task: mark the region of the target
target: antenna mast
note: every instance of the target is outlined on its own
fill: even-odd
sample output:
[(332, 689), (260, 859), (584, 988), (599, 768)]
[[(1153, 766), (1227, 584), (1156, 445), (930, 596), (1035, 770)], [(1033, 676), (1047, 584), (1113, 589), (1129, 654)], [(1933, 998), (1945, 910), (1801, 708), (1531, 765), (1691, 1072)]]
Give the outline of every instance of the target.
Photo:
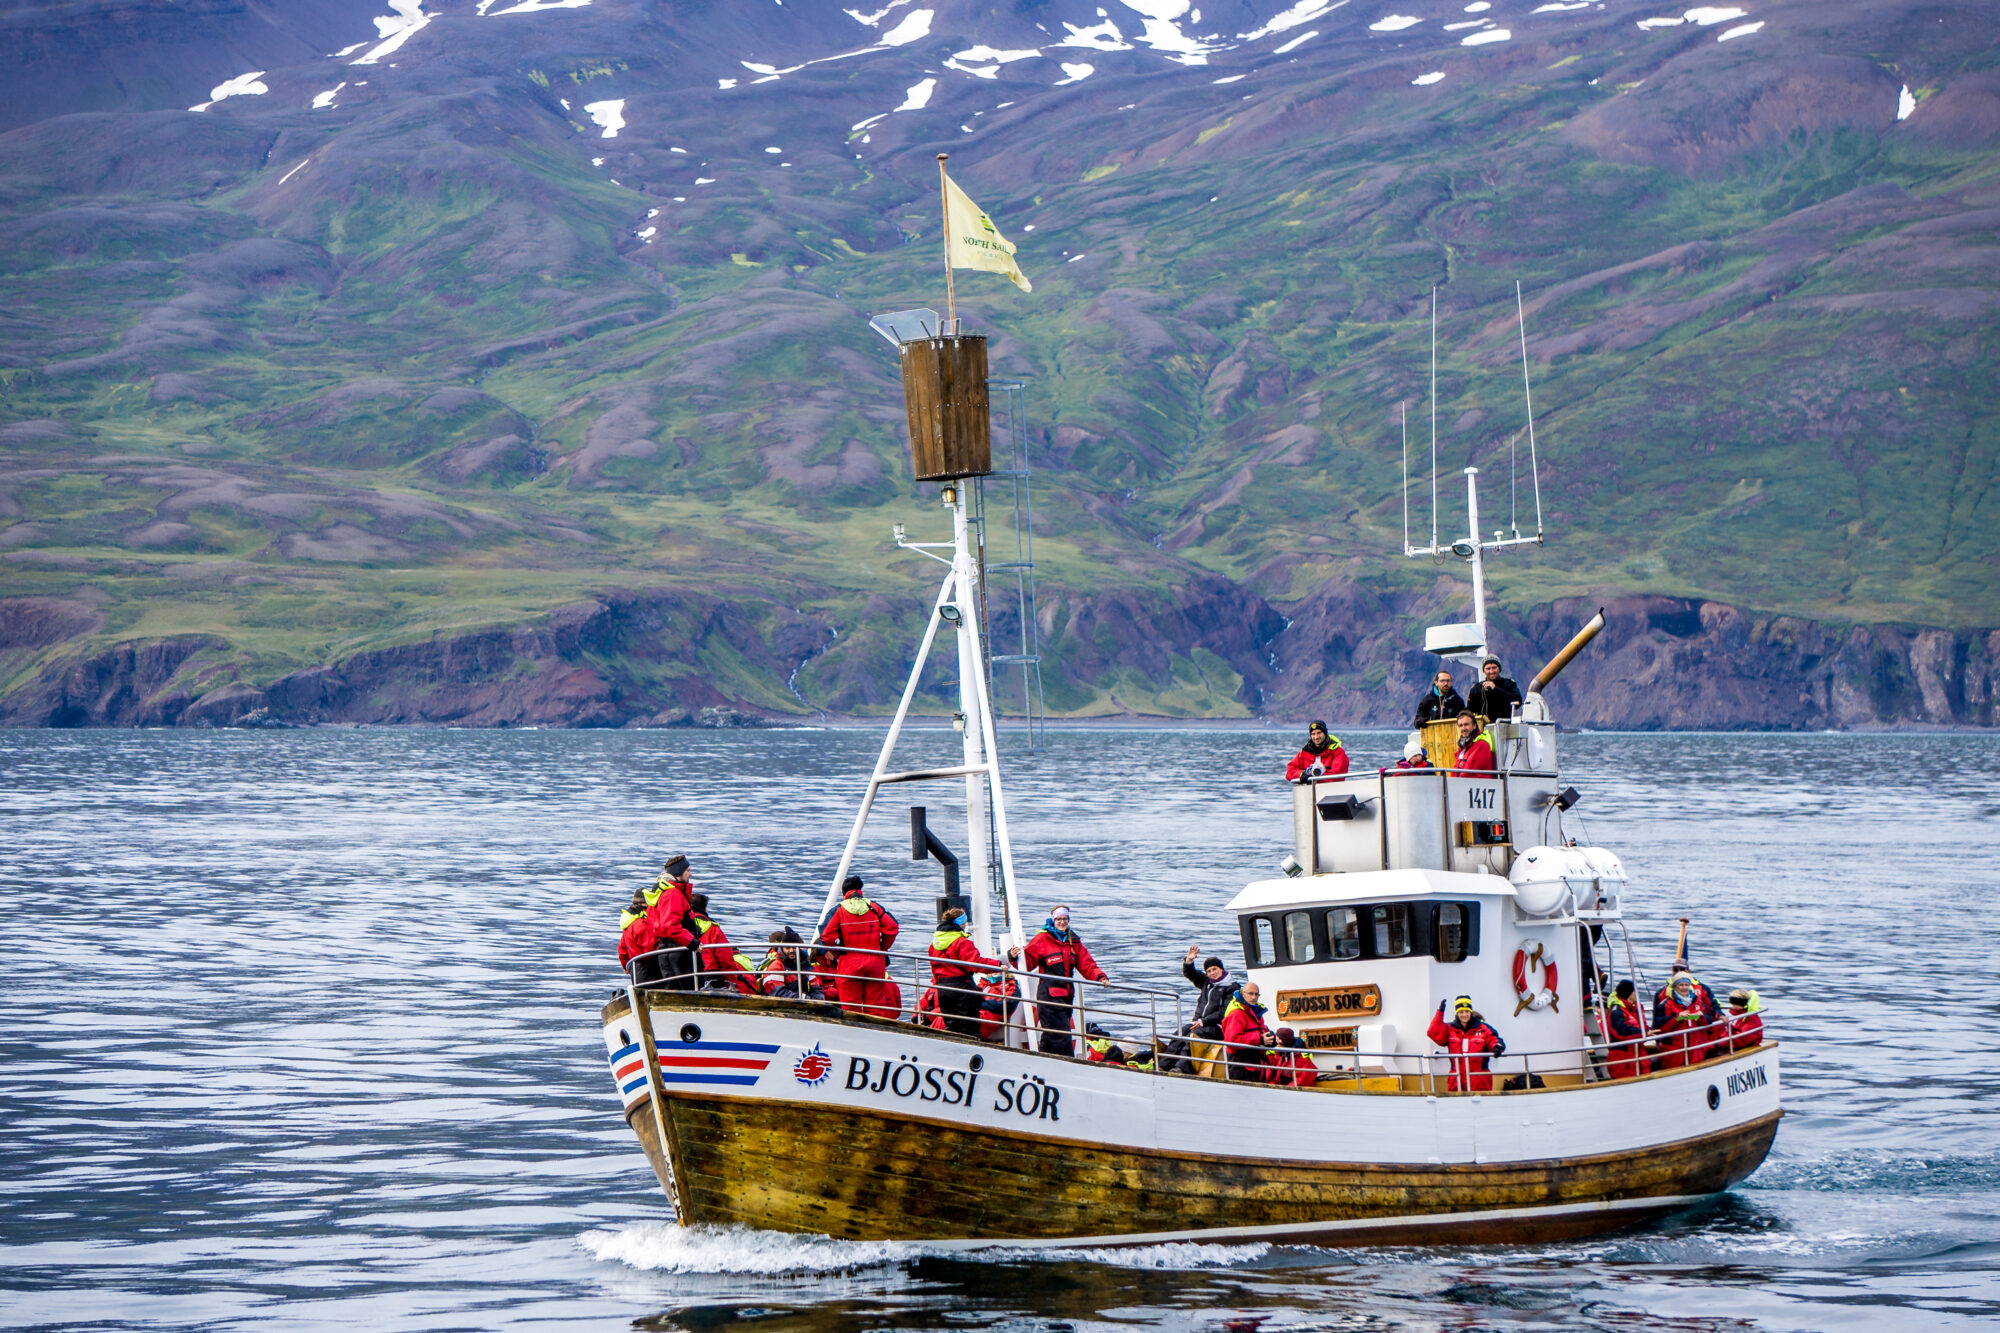
[(1434, 286), (1431, 290), (1431, 349), (1430, 372), (1430, 411), (1432, 515), (1431, 545), (1434, 551), (1438, 545), (1437, 454), (1436, 419), (1436, 290)]
[(1520, 283), (1517, 279), (1517, 314), (1523, 363), (1524, 391), (1527, 413), (1527, 423), (1531, 454), (1531, 475), (1533, 482), (1536, 511), (1536, 529), (1538, 538), (1543, 531), (1543, 524), (1537, 465), (1528, 359), (1525, 341), (1525, 318)]

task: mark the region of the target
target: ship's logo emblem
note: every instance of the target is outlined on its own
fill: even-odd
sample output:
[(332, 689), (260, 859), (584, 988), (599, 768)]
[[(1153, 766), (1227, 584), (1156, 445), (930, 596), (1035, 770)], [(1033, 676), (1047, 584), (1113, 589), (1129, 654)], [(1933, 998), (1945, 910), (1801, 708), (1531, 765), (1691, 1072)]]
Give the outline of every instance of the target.
[(816, 1086), (826, 1080), (834, 1063), (817, 1043), (812, 1049), (803, 1053), (795, 1063), (794, 1074), (796, 1081), (809, 1086)]

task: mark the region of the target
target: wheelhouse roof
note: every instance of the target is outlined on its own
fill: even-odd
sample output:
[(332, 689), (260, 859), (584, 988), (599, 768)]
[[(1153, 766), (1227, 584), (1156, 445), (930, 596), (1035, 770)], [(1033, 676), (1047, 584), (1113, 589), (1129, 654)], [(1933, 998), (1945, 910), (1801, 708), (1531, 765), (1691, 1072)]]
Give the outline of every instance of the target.
[(1421, 869), (1399, 869), (1326, 874), (1256, 881), (1248, 884), (1228, 904), (1229, 909), (1240, 913), (1274, 909), (1340, 905), (1349, 903), (1406, 900), (1460, 900), (1470, 896), (1513, 897), (1516, 889), (1506, 876)]

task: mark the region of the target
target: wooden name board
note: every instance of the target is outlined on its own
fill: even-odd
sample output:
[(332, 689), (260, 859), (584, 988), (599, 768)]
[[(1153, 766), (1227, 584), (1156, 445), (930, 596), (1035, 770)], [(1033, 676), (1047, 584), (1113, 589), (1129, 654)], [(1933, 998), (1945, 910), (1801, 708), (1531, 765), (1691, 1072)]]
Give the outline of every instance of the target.
[(1277, 1016), (1281, 1021), (1374, 1016), (1382, 1010), (1379, 986), (1366, 984), (1301, 991), (1279, 992), (1276, 997)]
[(1307, 1048), (1351, 1052), (1357, 1050), (1357, 1029), (1351, 1026), (1327, 1029), (1307, 1030), (1301, 1036)]

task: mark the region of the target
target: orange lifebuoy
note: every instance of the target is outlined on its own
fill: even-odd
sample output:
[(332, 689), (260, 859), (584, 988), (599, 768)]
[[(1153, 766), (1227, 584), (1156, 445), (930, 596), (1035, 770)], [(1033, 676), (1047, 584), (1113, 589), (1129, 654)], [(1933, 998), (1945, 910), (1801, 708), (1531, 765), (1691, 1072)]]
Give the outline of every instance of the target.
[[(1516, 950), (1512, 967), (1512, 980), (1518, 998), (1514, 1012), (1517, 1016), (1524, 1010), (1550, 1010), (1559, 1013), (1559, 976), (1556, 961), (1546, 954), (1542, 943), (1536, 941), (1531, 952), (1525, 947)], [(1531, 986), (1529, 979), (1530, 967), (1539, 967), (1541, 973), (1540, 984)]]

